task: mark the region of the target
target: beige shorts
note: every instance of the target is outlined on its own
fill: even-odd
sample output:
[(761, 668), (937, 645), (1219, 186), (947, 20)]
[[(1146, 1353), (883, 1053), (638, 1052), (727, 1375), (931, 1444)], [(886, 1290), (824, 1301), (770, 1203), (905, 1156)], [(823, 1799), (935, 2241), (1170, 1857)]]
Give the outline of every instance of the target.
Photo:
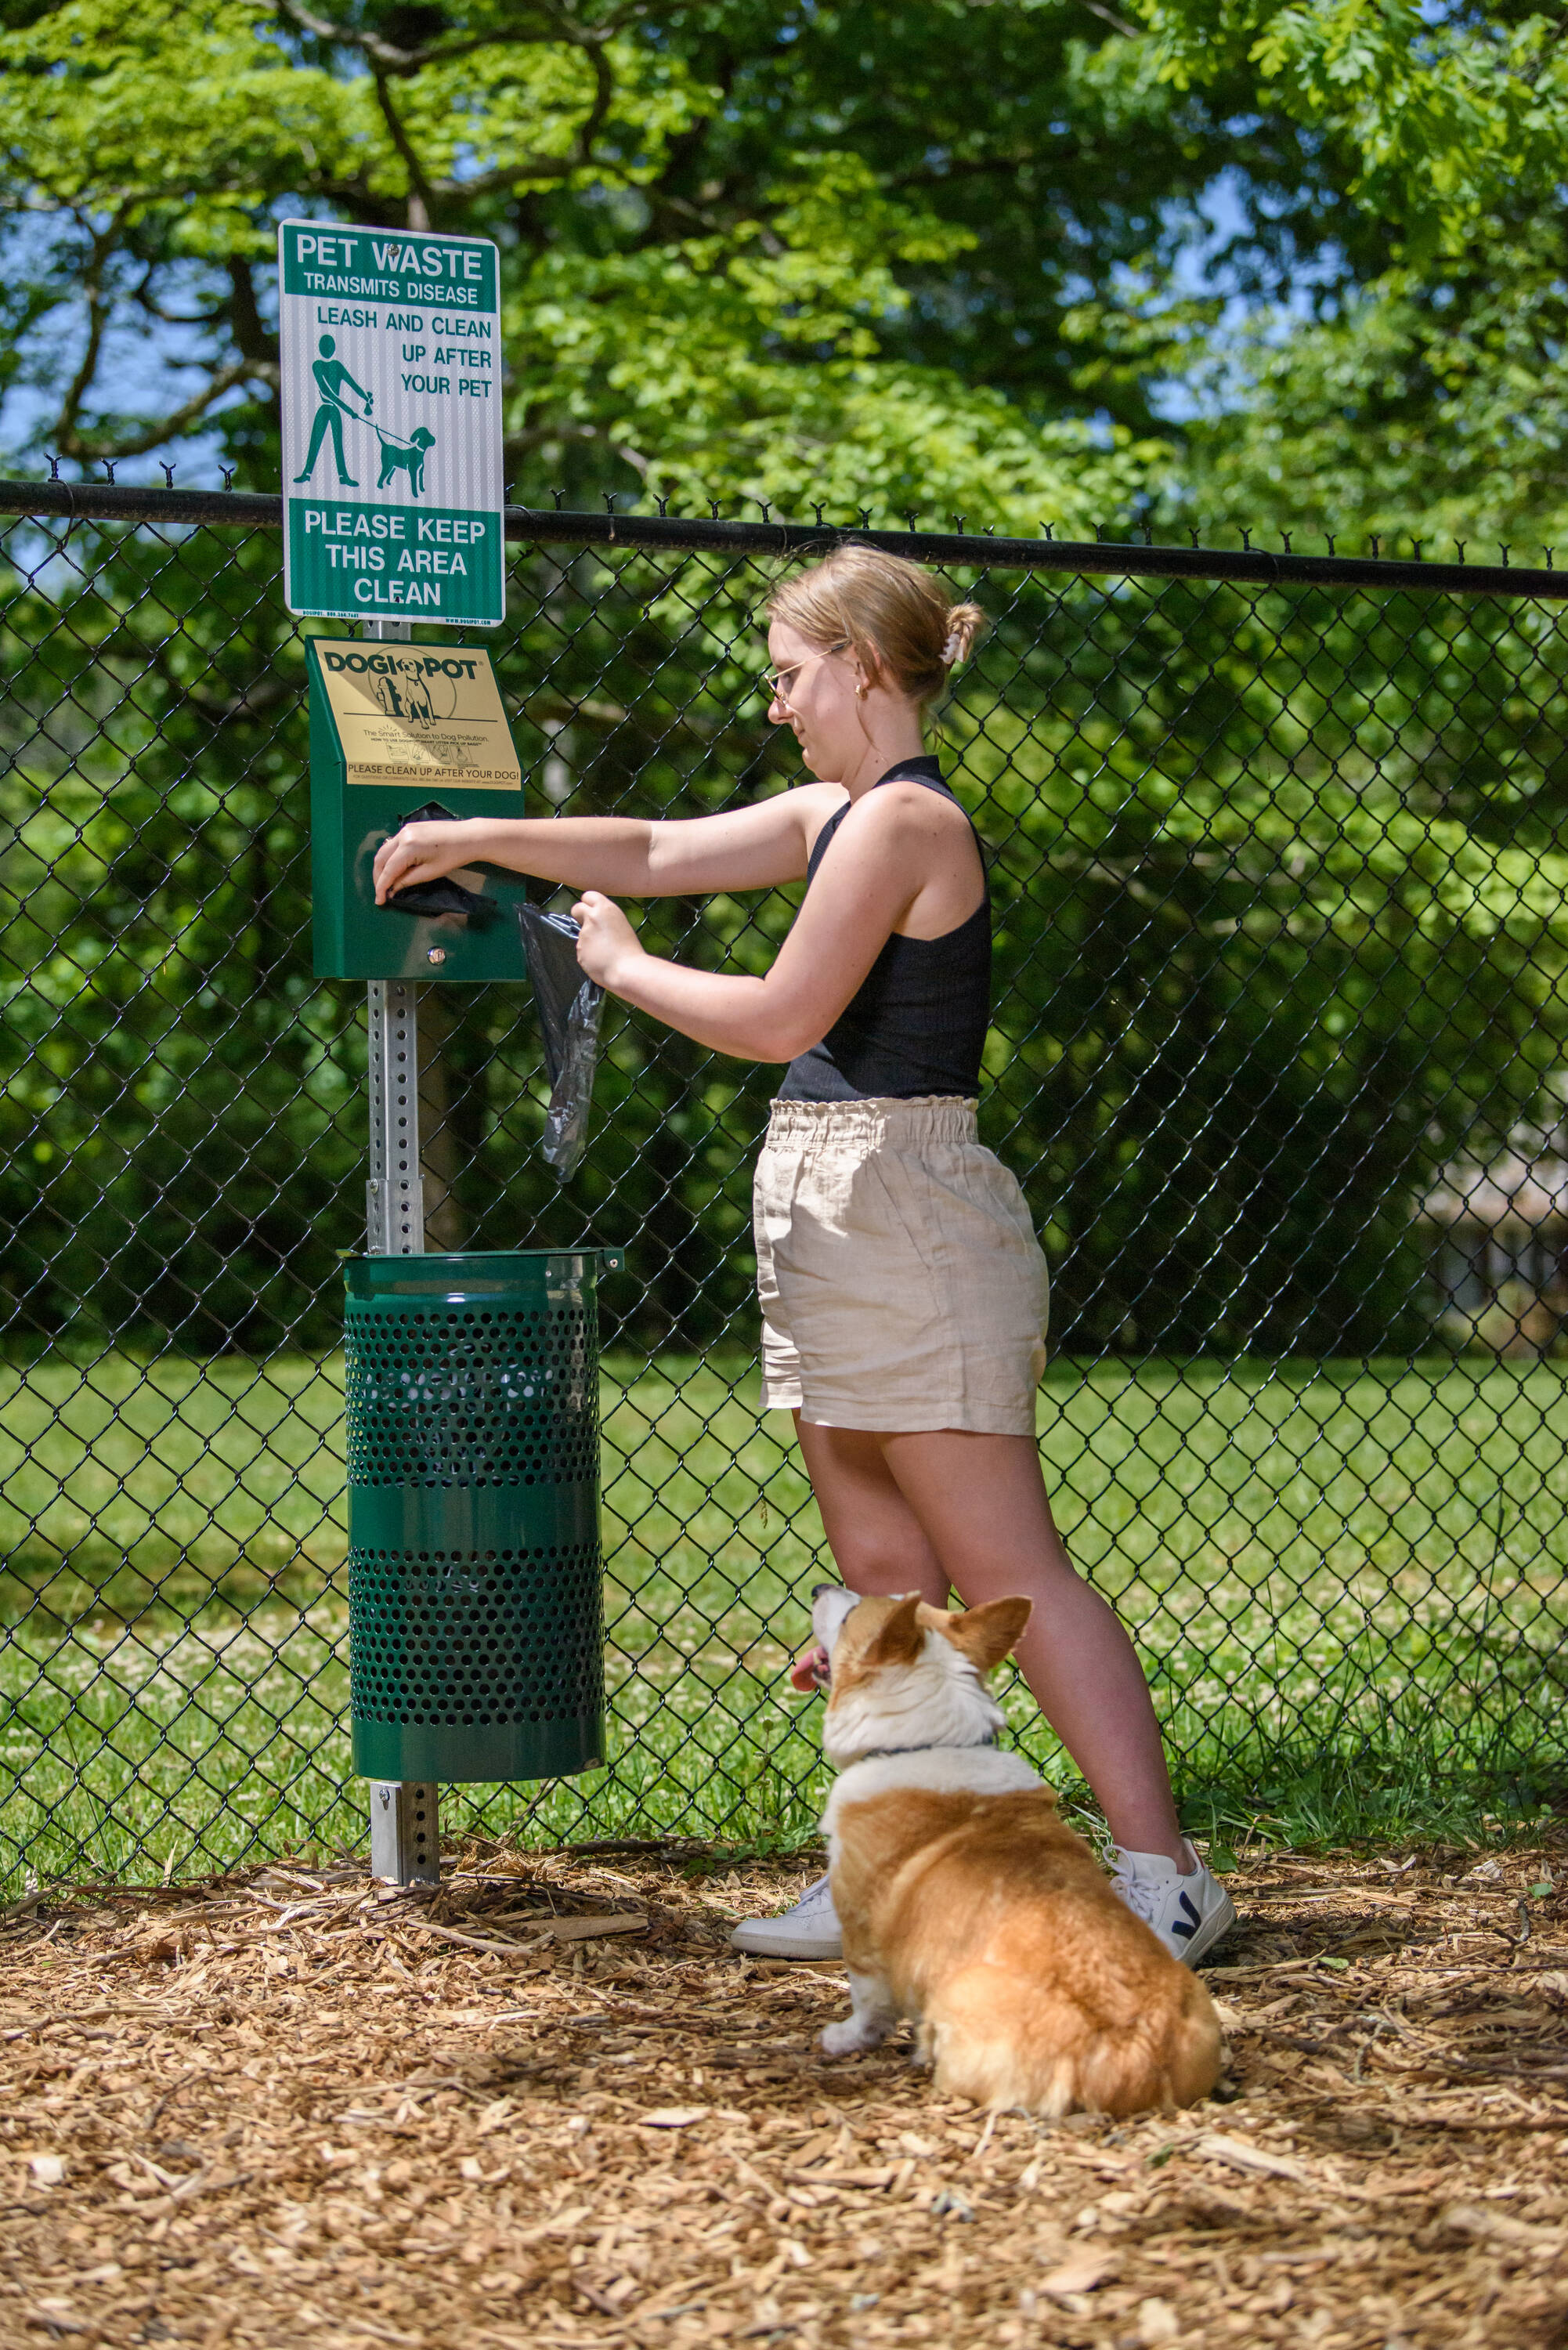
[(794, 1408), (811, 1424), (892, 1432), (946, 1429), (1033, 1436), (1048, 1306), (1047, 1270), (1017, 1180), (977, 1139), (974, 1103), (950, 1097), (836, 1102), (775, 1101), (755, 1175), (753, 1198), (765, 1408)]

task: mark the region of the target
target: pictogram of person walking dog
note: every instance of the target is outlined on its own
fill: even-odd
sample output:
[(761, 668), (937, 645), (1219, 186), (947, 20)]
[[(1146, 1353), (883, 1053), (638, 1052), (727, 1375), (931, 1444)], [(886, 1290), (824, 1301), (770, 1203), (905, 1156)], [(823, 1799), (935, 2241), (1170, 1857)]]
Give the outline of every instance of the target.
[[(336, 354), (335, 338), (323, 334), (318, 342), (318, 356), (311, 367), (321, 400), (313, 421), (306, 466), (295, 478), (296, 484), (308, 482), (326, 440), (330, 435), (339, 486), (359, 486), (358, 480), (348, 472), (343, 439), (343, 418), (368, 423), (381, 446), (377, 489), (386, 489), (400, 471), (407, 472), (410, 495), (423, 494), (425, 454), (435, 443), (435, 435), (421, 425), (405, 439), (387, 432), (372, 419), (373, 395), (358, 383)], [(363, 404), (358, 409), (351, 404), (349, 394)]]

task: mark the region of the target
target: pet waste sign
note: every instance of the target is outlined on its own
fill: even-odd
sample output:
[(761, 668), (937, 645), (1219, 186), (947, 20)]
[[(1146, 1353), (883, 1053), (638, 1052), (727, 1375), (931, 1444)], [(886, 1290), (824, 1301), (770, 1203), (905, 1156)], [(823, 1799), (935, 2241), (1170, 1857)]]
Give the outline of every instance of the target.
[(494, 626), (505, 617), (498, 250), (486, 239), (290, 220), (278, 229), (286, 605), (296, 615)]

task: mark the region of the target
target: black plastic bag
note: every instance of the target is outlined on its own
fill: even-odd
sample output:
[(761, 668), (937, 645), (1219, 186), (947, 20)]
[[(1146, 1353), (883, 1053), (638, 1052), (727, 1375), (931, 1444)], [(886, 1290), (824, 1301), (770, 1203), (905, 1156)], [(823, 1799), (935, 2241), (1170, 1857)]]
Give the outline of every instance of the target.
[(582, 972), (575, 953), (580, 927), (574, 920), (525, 902), (516, 908), (529, 974), (534, 987), (551, 1092), (543, 1154), (561, 1182), (566, 1181), (579, 1166), (586, 1146), (605, 992)]
[(455, 880), (451, 875), (431, 880), (413, 883), (389, 893), (384, 902), (388, 909), (426, 920), (443, 914), (460, 915), (478, 929), (494, 910), (491, 901)]
[[(426, 919), (443, 914), (459, 914), (477, 930), (491, 922), (497, 910), (493, 901), (457, 880), (454, 875), (431, 880), (412, 883), (389, 892), (384, 902), (387, 909)], [(400, 825), (437, 820), (454, 821), (452, 812), (438, 801), (430, 802), (400, 818)]]

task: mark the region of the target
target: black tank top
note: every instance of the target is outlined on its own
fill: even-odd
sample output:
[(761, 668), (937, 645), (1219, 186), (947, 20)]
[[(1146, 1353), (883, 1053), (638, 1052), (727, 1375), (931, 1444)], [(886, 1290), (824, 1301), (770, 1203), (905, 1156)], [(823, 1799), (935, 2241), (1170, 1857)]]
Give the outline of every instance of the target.
[[(924, 941), (890, 934), (854, 997), (823, 1040), (790, 1063), (779, 1090), (779, 1098), (814, 1101), (976, 1096), (990, 1009), (992, 950), (989, 884), (980, 905), (961, 925), (937, 938)], [(896, 764), (873, 788), (896, 780), (914, 781), (959, 805), (942, 780), (937, 758), (921, 756)], [(808, 889), (848, 806), (831, 816), (816, 838), (808, 863)]]

